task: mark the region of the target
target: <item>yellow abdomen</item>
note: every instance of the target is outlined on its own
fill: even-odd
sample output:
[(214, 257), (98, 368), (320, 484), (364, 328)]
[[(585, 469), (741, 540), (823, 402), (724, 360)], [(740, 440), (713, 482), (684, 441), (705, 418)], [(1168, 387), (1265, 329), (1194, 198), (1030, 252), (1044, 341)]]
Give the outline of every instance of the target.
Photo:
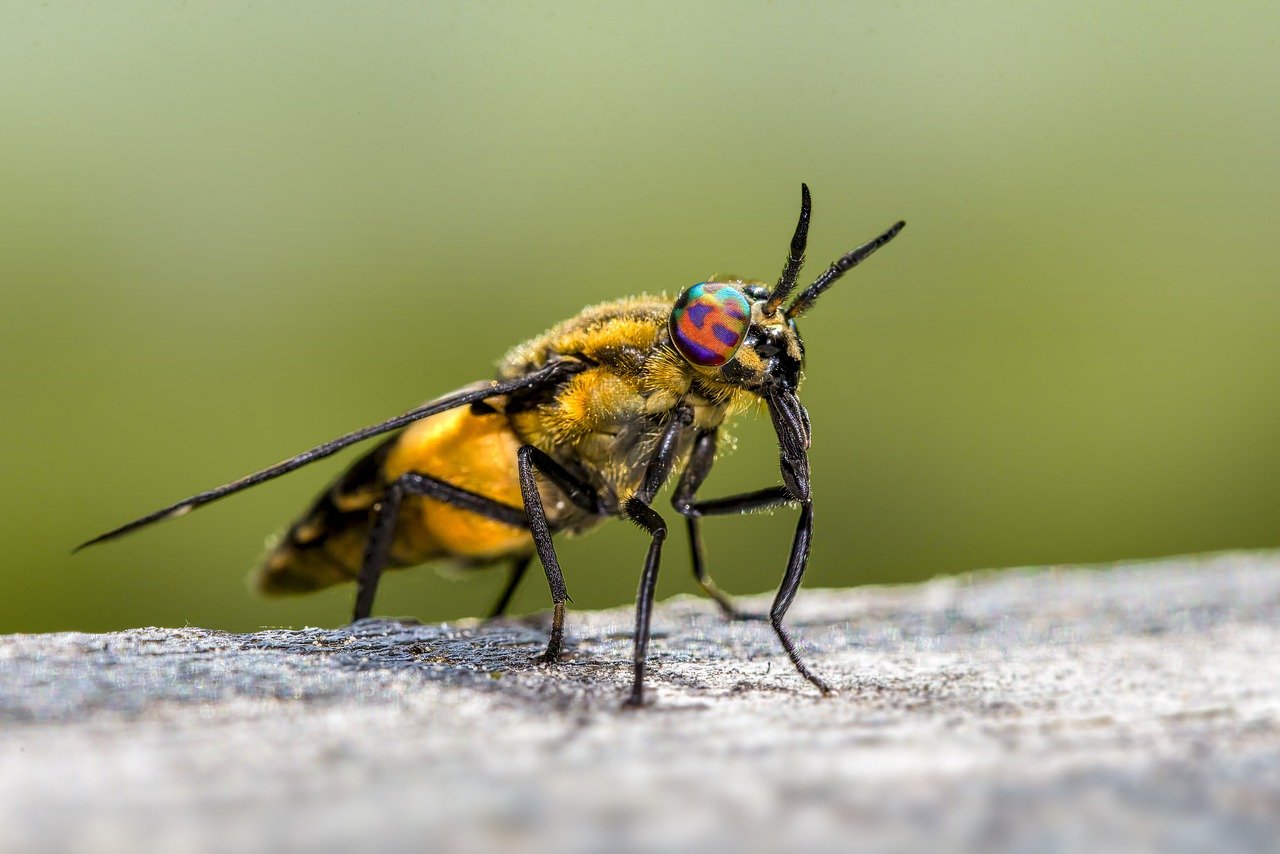
[[(390, 483), (406, 472), (425, 474), (516, 508), (523, 507), (517, 468), (517, 454), (520, 444), (504, 417), (495, 414), (477, 415), (464, 407), (437, 415), (408, 427), (392, 445), (382, 465), (384, 481)], [(529, 532), (423, 496), (408, 496), (403, 503), (392, 558), (399, 563), (416, 563), (439, 555), (481, 559), (533, 548)]]
[[(385, 497), (387, 486), (406, 473), (424, 474), (519, 509), (522, 504), (516, 460), (520, 443), (502, 414), (474, 414), (463, 406), (417, 422), (352, 465), (291, 528), (267, 556), (257, 574), (257, 587), (266, 594), (300, 593), (355, 579), (359, 572), (375, 506)], [(409, 495), (402, 502), (390, 555), (391, 567), (408, 567), (443, 557), (474, 563), (533, 550), (532, 540), (526, 529), (508, 525), (424, 496)]]

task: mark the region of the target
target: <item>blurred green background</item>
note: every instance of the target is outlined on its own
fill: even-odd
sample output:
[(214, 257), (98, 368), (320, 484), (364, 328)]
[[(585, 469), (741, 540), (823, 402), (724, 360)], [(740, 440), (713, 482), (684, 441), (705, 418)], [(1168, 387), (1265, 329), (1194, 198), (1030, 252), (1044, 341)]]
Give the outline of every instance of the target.
[[(231, 629), (344, 622), (352, 588), (278, 602), (255, 598), (242, 583), (268, 536), (292, 517), (343, 464), (332, 460), (156, 529), (71, 558), (72, 545), (125, 520), (491, 373), (506, 348), (595, 301), (646, 290), (675, 290), (717, 271), (775, 278), (794, 222), (801, 179), (816, 195), (808, 274), (902, 216), (910, 222), (904, 236), (833, 290), (805, 323), (818, 528), (807, 586), (912, 580), (976, 567), (1093, 561), (1280, 543), (1280, 101), (1280, 6), (1276, 4), (821, 4), (129, 3), (0, 5), (0, 330), (4, 540), (0, 632), (194, 623)], [(560, 547), (577, 608), (622, 604), (633, 597), (646, 538), (617, 523)], [(708, 523), (713, 573), (733, 592), (774, 587), (788, 550), (792, 513)], [(389, 576), (375, 610), (436, 620), (481, 613), (500, 586), (498, 572), (463, 583), (423, 570)], [(738, 451), (721, 463), (705, 489), (709, 497), (778, 481), (767, 424), (742, 422)], [(671, 540), (659, 595), (692, 590), (682, 534)], [(546, 584), (532, 573), (516, 601), (519, 611), (546, 606)]]

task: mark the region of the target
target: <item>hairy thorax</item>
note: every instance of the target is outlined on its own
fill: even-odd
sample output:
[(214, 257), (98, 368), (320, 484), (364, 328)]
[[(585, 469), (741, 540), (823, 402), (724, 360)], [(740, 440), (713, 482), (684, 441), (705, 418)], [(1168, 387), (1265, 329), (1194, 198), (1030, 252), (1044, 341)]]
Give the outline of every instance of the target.
[(668, 298), (643, 296), (598, 305), (509, 352), (498, 370), (502, 378), (519, 376), (560, 358), (578, 361), (584, 368), (539, 400), (508, 400), (506, 413), (515, 435), (522, 441), (532, 443), (599, 489), (607, 510), (613, 511), (642, 484), (646, 465), (676, 405), (683, 401), (693, 407), (694, 421), (680, 438), (674, 468), (678, 472), (687, 458), (697, 431), (718, 427), (741, 402), (735, 395), (702, 388), (696, 374), (670, 345), (665, 325), (673, 302)]

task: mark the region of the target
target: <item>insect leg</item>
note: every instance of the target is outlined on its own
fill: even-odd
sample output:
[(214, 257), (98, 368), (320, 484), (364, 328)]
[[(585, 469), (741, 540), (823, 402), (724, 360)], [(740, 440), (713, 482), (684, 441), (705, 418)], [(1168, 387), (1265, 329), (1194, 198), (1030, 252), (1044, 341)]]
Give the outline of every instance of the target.
[(378, 583), (388, 558), (401, 502), (404, 492), (403, 486), (398, 481), (390, 485), (384, 498), (373, 509), (374, 520), (365, 547), (360, 570), (357, 580), (357, 591), (354, 604), (352, 621), (355, 622), (370, 616)]
[(486, 618), (488, 620), (496, 620), (505, 614), (510, 602), (532, 559), (532, 554), (518, 557), (511, 563), (507, 579), (504, 587), (497, 600)]
[(796, 499), (789, 493), (785, 487), (773, 486), (747, 493), (724, 497), (693, 502), (687, 507), (687, 514), (695, 517), (742, 514), (794, 503)]
[(357, 591), (353, 613), (353, 621), (366, 618), (370, 615), (378, 583), (388, 560), (396, 522), (403, 497), (408, 494), (425, 496), (516, 527), (526, 528), (525, 514), (521, 510), (429, 476), (415, 473), (405, 473), (388, 487), (386, 496), (374, 509), (374, 521), (367, 541), (357, 582)]
[(638, 592), (633, 654), (634, 673), (632, 690), (626, 702), (628, 706), (642, 706), (644, 673), (650, 634), (650, 623), (663, 542), (668, 534), (665, 520), (649, 505), (658, 490), (670, 475), (681, 434), (692, 423), (693, 413), (689, 406), (682, 404), (676, 407), (647, 467), (641, 489), (625, 502), (623, 510), (625, 516), (636, 523), (651, 535), (651, 541), (646, 557)]
[(672, 505), (686, 520), (694, 577), (703, 590), (715, 601), (727, 618), (736, 620), (749, 618), (735, 607), (731, 598), (717, 586), (706, 570), (700, 532), (699, 517), (705, 514), (695, 501), (696, 492), (710, 472), (713, 463), (717, 440), (717, 431), (713, 429), (700, 432), (696, 438), (689, 460), (678, 482), (671, 499)]
[(648, 505), (633, 497), (625, 503), (625, 514), (647, 531), (652, 537), (646, 557), (638, 591), (633, 656), (634, 672), (632, 690), (626, 702), (630, 706), (638, 706), (643, 704), (643, 679), (650, 633), (651, 615), (661, 555), (661, 549), (667, 533), (666, 521)]
[(833, 691), (826, 682), (811, 671), (802, 659), (793, 639), (782, 621), (798, 590), (806, 567), (811, 542), (813, 516), (812, 501), (806, 500), (802, 505), (787, 569), (769, 613), (771, 624), (783, 647), (797, 671), (824, 694), (829, 694)]
[(798, 502), (801, 510), (785, 575), (769, 615), (770, 622), (784, 649), (799, 673), (825, 693), (832, 690), (804, 664), (792, 637), (782, 621), (798, 590), (807, 562), (812, 534), (813, 513), (809, 487), (808, 465), (806, 452), (808, 424), (797, 401), (785, 417), (775, 418), (775, 425), (783, 434), (779, 441), (782, 452), (781, 465), (786, 486), (767, 487), (753, 492), (705, 501), (692, 501), (692, 492), (701, 481), (695, 468), (698, 463), (699, 446), (695, 445), (694, 455), (673, 497), (673, 504), (688, 520), (694, 554), (696, 575), (701, 557), (696, 521), (703, 516), (743, 513)]
[(781, 471), (787, 492), (801, 507), (786, 571), (769, 613), (771, 625), (797, 671), (825, 695), (833, 692), (828, 684), (809, 669), (802, 659), (796, 644), (782, 621), (799, 588), (808, 561), (813, 527), (813, 512), (807, 454), (809, 442), (809, 423), (807, 415), (793, 392), (779, 391), (766, 399), (779, 441)]
[(553, 617), (547, 648), (538, 658), (539, 663), (554, 663), (558, 661), (562, 649), (565, 604), (569, 599), (535, 476), (535, 468), (549, 478), (576, 504), (594, 513), (599, 513), (599, 503), (593, 488), (577, 479), (548, 455), (532, 445), (523, 445), (518, 452), (518, 468), (527, 526), (532, 534), (537, 552), (545, 571), (553, 601)]
[(739, 611), (729, 596), (719, 589), (704, 568), (699, 522), (703, 516), (732, 515), (796, 503), (785, 487), (775, 486), (744, 494), (703, 501), (693, 501), (677, 492), (672, 498), (678, 512), (685, 516), (689, 532), (694, 574), (706, 592), (715, 599), (729, 619), (740, 620), (764, 619), (763, 615), (758, 615)]

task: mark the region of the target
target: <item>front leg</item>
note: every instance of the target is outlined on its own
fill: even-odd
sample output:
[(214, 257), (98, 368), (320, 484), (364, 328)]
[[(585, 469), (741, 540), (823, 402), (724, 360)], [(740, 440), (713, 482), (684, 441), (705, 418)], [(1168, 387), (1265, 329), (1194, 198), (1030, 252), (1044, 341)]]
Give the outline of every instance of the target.
[(787, 493), (802, 506), (786, 571), (770, 610), (770, 622), (781, 644), (798, 672), (825, 695), (833, 693), (829, 685), (810, 670), (803, 660), (793, 639), (782, 621), (799, 588), (809, 557), (813, 526), (813, 510), (807, 452), (810, 442), (810, 422), (807, 414), (793, 392), (775, 388), (766, 399), (779, 444), (781, 473)]
[[(797, 592), (807, 564), (812, 535), (813, 519), (812, 500), (807, 497), (800, 503), (801, 509), (784, 578), (769, 613), (769, 620), (784, 649), (798, 672), (825, 694), (829, 694), (832, 690), (826, 682), (812, 672), (802, 659), (792, 637), (782, 621)], [(797, 503), (797, 499), (784, 487), (769, 487), (755, 492), (689, 504), (687, 514), (691, 526), (699, 516), (745, 513), (755, 510)]]
[[(785, 485), (764, 488), (753, 492), (704, 501), (694, 501), (695, 491), (709, 472), (714, 450), (714, 433), (700, 434), (689, 464), (672, 499), (674, 507), (688, 520), (696, 575), (703, 559), (696, 524), (702, 516), (738, 514), (790, 504), (800, 504), (800, 513), (784, 577), (769, 612), (769, 621), (784, 650), (798, 672), (825, 695), (833, 692), (828, 684), (809, 669), (783, 620), (799, 588), (808, 561), (813, 527), (813, 514), (807, 454), (810, 432), (809, 419), (793, 393), (777, 391), (766, 396), (779, 444), (781, 471)], [(729, 614), (733, 614), (732, 605), (712, 593)]]

